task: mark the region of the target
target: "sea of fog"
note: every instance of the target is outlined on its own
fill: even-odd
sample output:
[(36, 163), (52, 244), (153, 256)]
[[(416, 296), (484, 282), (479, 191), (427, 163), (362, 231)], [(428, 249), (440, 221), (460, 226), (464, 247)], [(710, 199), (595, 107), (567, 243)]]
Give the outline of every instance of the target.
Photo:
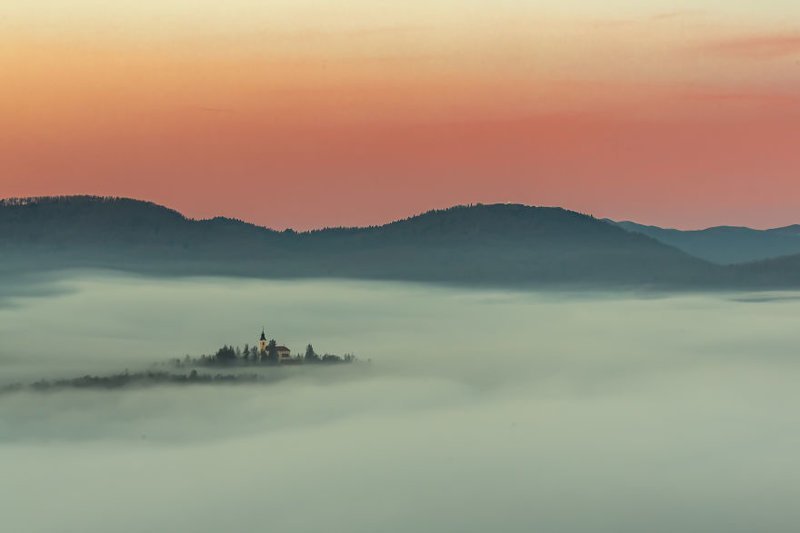
[(376, 533), (437, 532), (704, 532), (795, 532), (800, 524), (800, 386), (800, 300), (796, 294), (591, 294), (460, 290), (426, 285), (338, 281), (271, 281), (221, 278), (156, 279), (99, 272), (72, 272), (54, 276), (0, 281), (0, 384), (141, 369), (166, 359), (212, 352), (222, 344), (253, 344), (262, 330), (299, 353), (311, 341), (318, 352), (355, 353), (364, 363), (332, 368), (281, 368), (286, 379), (268, 384), (24, 392), (0, 395), (0, 530), (11, 532), (203, 532), (242, 531)]

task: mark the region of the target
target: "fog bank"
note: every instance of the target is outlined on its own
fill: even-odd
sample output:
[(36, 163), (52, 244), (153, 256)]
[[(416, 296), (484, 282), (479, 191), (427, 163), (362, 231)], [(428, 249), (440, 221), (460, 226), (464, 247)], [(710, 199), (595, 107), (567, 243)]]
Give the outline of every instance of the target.
[(0, 291), (0, 382), (139, 368), (170, 357), (210, 352), (222, 344), (252, 344), (262, 328), (298, 353), (311, 341), (319, 352), (353, 353), (373, 363), (342, 368), (286, 369), (287, 379), (269, 385), (177, 387), (11, 394), (0, 399), (0, 501), (6, 502), (0, 520), (7, 531), (199, 531), (484, 532), (795, 531), (798, 520), (800, 425), (796, 420), (800, 302), (795, 293), (650, 296), (453, 290), (421, 285), (329, 281), (289, 282), (219, 279), (159, 280), (86, 271), (32, 284), (30, 290)]

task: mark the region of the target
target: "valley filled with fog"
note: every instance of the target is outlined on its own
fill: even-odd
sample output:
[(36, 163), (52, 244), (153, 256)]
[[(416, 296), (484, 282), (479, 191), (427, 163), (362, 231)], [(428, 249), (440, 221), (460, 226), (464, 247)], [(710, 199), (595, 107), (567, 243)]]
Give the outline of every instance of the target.
[(361, 363), (329, 368), (270, 368), (283, 378), (276, 383), (7, 393), (0, 396), (0, 530), (17, 532), (272, 531), (379, 532), (710, 532), (795, 531), (800, 515), (799, 445), (800, 295), (793, 293), (579, 293), (453, 289), (421, 284), (341, 281), (272, 281), (226, 278), (152, 278), (101, 272), (77, 271), (0, 282), (0, 384), (144, 369), (171, 358), (209, 353), (224, 345), (254, 345), (262, 329), (298, 354), (311, 342), (319, 353), (355, 354)]

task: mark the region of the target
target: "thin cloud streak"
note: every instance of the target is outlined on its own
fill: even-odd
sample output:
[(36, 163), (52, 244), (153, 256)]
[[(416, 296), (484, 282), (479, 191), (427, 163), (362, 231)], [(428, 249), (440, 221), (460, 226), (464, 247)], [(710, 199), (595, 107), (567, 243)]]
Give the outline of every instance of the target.
[(657, 21), (670, 20), (681, 18), (694, 17), (706, 14), (706, 10), (694, 9), (686, 9), (684, 10), (677, 10), (659, 13), (651, 17), (651, 20)]
[(800, 58), (800, 33), (796, 34), (774, 35), (757, 35), (714, 42), (704, 45), (700, 48), (713, 54), (751, 60), (775, 59), (796, 55)]

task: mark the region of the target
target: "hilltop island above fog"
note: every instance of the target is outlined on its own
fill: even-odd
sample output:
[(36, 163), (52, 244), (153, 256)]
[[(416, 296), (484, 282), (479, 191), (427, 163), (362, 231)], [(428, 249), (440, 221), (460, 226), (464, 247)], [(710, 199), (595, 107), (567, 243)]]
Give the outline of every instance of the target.
[(338, 278), (409, 281), (510, 287), (704, 289), (800, 288), (800, 255), (758, 262), (730, 265), (717, 264), (620, 225), (564, 209), (507, 204), (460, 206), (438, 210), (379, 226), (356, 228), (331, 228), (306, 232), (277, 231), (226, 218), (192, 220), (173, 210), (152, 203), (128, 199), (80, 196), (7, 200), (0, 202), (0, 252), (4, 259), (1, 269), (8, 274), (76, 268), (107, 268), (154, 275), (219, 275), (267, 278)]
[(257, 344), (251, 347), (246, 343), (243, 348), (225, 345), (212, 355), (202, 355), (198, 358), (192, 358), (188, 355), (181, 359), (176, 359), (172, 362), (178, 367), (187, 366), (222, 367), (242, 366), (289, 365), (314, 364), (320, 363), (329, 364), (348, 363), (356, 361), (352, 353), (341, 356), (330, 354), (318, 355), (311, 344), (307, 345), (304, 355), (297, 354), (293, 355), (288, 347), (277, 344), (275, 339), (268, 339), (263, 328)]
[(246, 343), (243, 348), (225, 345), (212, 354), (193, 358), (187, 355), (183, 358), (176, 358), (164, 364), (168, 370), (160, 368), (137, 372), (126, 371), (108, 375), (84, 375), (80, 377), (50, 380), (42, 379), (30, 384), (16, 383), (0, 388), (0, 394), (25, 390), (43, 392), (67, 388), (86, 389), (114, 389), (133, 386), (216, 384), (270, 383), (282, 379), (284, 375), (263, 371), (276, 367), (306, 365), (328, 366), (353, 363), (357, 360), (351, 353), (341, 356), (330, 354), (318, 355), (311, 344), (307, 345), (304, 355), (292, 355), (291, 350), (285, 346), (278, 345), (274, 339), (268, 340), (263, 329), (257, 344), (251, 347)]

